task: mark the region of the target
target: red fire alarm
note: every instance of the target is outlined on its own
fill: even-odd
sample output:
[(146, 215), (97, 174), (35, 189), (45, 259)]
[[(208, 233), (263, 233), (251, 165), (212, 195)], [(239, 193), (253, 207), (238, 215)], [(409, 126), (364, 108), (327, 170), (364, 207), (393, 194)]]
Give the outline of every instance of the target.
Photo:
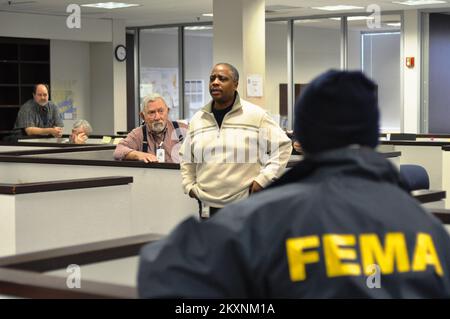
[(409, 68), (414, 68), (415, 62), (414, 64), (415, 60), (414, 62), (414, 57), (406, 57), (406, 66)]

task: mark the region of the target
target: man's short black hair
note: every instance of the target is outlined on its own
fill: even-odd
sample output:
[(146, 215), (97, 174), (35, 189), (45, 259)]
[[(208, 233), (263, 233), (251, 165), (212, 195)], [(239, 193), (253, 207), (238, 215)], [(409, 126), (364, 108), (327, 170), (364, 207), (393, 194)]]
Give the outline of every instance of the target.
[(35, 96), (37, 89), (37, 87), (41, 85), (45, 86), (47, 90), (48, 93), (50, 93), (49, 85), (44, 83), (39, 83), (33, 86), (33, 92), (32, 92)]
[(239, 82), (239, 73), (237, 69), (232, 65), (228, 63), (222, 62), (223, 63), (218, 63), (214, 66), (223, 65), (227, 66), (230, 69), (233, 75), (233, 81), (238, 82)]

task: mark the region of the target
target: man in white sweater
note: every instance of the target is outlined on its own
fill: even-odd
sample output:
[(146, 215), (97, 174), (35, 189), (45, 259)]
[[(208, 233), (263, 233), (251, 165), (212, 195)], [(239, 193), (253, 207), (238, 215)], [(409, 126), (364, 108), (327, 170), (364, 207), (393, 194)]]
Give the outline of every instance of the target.
[(194, 115), (190, 123), (186, 138), (180, 150), (180, 162), (183, 188), (186, 194), (199, 200), (206, 209), (202, 210), (201, 218), (211, 216), (221, 208), (230, 203), (245, 198), (250, 194), (261, 190), (281, 175), (284, 171), (292, 151), (291, 141), (281, 129), (263, 109), (240, 98), (237, 90), (239, 79), (239, 74), (235, 67), (227, 63), (219, 63), (214, 66), (210, 76), (209, 88), (212, 100)]

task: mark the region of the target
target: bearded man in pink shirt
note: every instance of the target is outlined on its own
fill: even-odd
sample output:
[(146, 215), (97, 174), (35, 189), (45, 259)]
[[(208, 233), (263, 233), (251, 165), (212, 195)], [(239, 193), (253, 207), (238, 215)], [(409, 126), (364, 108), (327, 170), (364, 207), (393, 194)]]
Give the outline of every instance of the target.
[(179, 157), (178, 152), (187, 129), (187, 125), (181, 122), (169, 120), (169, 107), (161, 95), (154, 93), (144, 98), (140, 115), (144, 121), (143, 125), (132, 130), (117, 146), (114, 153), (115, 160), (133, 160), (142, 161), (146, 163), (158, 162), (175, 163), (179, 163)]

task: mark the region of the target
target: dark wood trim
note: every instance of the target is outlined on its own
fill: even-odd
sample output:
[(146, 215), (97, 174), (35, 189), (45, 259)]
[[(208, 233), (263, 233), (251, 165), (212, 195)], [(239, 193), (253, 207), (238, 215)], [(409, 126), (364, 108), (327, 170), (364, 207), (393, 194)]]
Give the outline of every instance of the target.
[(420, 202), (422, 203), (426, 203), (438, 201), (446, 198), (446, 191), (440, 190), (416, 190), (411, 192), (412, 196)]
[(429, 209), (430, 213), (434, 215), (437, 218), (444, 224), (446, 225), (450, 225), (450, 210), (444, 209)]
[(450, 145), (445, 145), (447, 146), (442, 146), (442, 150), (445, 151), (450, 151)]
[(441, 146), (450, 145), (450, 142), (428, 141), (380, 141), (380, 144), (383, 145), (397, 145), (416, 146)]
[(27, 270), (37, 272), (45, 272), (65, 268), (71, 264), (82, 265), (129, 257), (137, 255), (143, 245), (161, 239), (164, 235), (156, 234), (141, 235), (103, 241), (99, 242), (59, 248), (42, 251), (11, 256), (0, 258), (0, 267), (21, 270)]
[[(48, 143), (42, 142), (44, 143), (34, 142), (14, 142), (0, 141), (0, 147), (1, 145), (10, 146), (27, 146), (46, 147), (50, 147), (67, 148), (71, 148), (76, 147), (80, 148), (88, 146), (99, 146), (99, 144), (80, 144), (60, 143)], [(111, 145), (109, 144), (104, 144), (107, 145)]]
[(50, 158), (40, 157), (6, 156), (0, 155), (0, 162), (32, 163), (41, 164), (50, 164), (73, 165), (103, 166), (110, 167), (128, 167), (145, 168), (168, 169), (172, 169), (176, 170), (180, 169), (180, 165), (173, 163), (146, 163), (138, 161), (130, 161), (122, 160), (124, 161), (106, 160), (91, 160)]
[[(20, 140), (33, 139), (42, 139), (55, 138), (51, 135), (28, 135), (24, 136), (20, 136), (19, 138)], [(104, 135), (98, 134), (92, 134), (88, 136), (90, 137), (89, 138), (97, 139), (101, 139), (106, 136), (109, 137), (113, 138), (111, 139), (118, 138), (124, 138), (124, 136), (122, 135), (116, 135), (102, 134)], [(63, 133), (62, 138), (69, 138), (70, 136), (70, 134), (64, 134)]]
[(0, 152), (0, 155), (11, 156), (33, 155), (46, 154), (60, 153), (79, 152), (93, 151), (106, 150), (115, 149), (116, 145), (102, 145), (94, 144), (86, 145), (86, 144), (81, 147), (76, 147), (72, 148), (66, 147), (62, 148), (42, 149), (32, 150), (14, 151)]
[(0, 294), (25, 298), (42, 299), (66, 299), (81, 298), (85, 299), (98, 298), (137, 298), (137, 292), (136, 288), (122, 285), (95, 282), (93, 281), (81, 280), (81, 287), (77, 288), (69, 289), (66, 284), (66, 278), (36, 273), (28, 271), (0, 268)]
[(417, 134), (416, 136), (419, 138), (450, 138), (450, 134), (437, 134), (429, 133), (427, 134)]
[(399, 151), (394, 151), (390, 152), (380, 152), (378, 153), (382, 155), (386, 158), (392, 158), (399, 157), (401, 156), (401, 152)]
[(54, 191), (69, 190), (91, 188), (112, 186), (125, 185), (133, 183), (133, 177), (110, 176), (112, 177), (103, 177), (93, 178), (77, 179), (54, 181), (50, 181), (30, 183), (6, 184), (0, 184), (0, 194), (7, 194), (11, 195), (22, 194), (47, 192)]

